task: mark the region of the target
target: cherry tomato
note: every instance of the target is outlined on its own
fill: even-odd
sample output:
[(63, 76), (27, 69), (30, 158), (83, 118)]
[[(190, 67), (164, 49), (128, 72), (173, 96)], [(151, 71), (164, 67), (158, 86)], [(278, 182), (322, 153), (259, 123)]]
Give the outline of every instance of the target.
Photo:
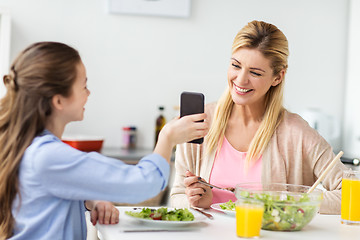
[(296, 211), (303, 213), (301, 214), (304, 214), (304, 210), (300, 208)]
[(150, 217), (154, 220), (161, 220), (162, 218), (162, 217), (161, 213), (154, 213), (150, 214)]

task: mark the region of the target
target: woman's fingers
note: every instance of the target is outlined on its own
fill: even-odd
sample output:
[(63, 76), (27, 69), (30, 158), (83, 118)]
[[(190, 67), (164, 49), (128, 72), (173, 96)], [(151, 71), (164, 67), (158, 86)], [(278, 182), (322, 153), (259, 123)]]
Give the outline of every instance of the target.
[(198, 177), (196, 176), (190, 176), (192, 177), (187, 177), (184, 179), (184, 183), (186, 187), (188, 187), (198, 182)]
[(202, 196), (196, 195), (194, 196), (192, 196), (188, 197), (188, 200), (190, 204), (190, 206), (194, 206), (195, 207), (197, 206), (199, 201), (200, 201), (201, 197)]
[(204, 181), (205, 180), (198, 176), (195, 176), (192, 172), (188, 171), (185, 172), (184, 185), (186, 186), (185, 191), (185, 193), (191, 206), (198, 207), (196, 206), (205, 207), (209, 207), (211, 203), (212, 199), (212, 193), (211, 188), (203, 184), (198, 182), (200, 180)]
[(190, 196), (198, 195), (202, 196), (206, 191), (206, 190), (202, 188), (197, 188), (189, 187), (185, 189), (186, 194)]

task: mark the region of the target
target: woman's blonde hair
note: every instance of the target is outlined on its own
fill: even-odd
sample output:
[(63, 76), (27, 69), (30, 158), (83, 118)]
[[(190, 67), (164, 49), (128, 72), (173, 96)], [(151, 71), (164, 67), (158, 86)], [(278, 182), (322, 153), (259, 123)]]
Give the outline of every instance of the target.
[(44, 130), (46, 120), (52, 111), (51, 102), (52, 97), (57, 94), (68, 96), (71, 94), (71, 88), (76, 78), (76, 67), (81, 61), (79, 54), (76, 50), (62, 43), (50, 42), (40, 42), (32, 45), (20, 53), (11, 66), (10, 73), (4, 76), (3, 80), (8, 92), (0, 102), (0, 144), (1, 148), (0, 153), (0, 239), (6, 239), (12, 236), (15, 222), (12, 212), (12, 205), (15, 198), (19, 193), (19, 184), (18, 177), (21, 159), (26, 149), (31, 143), (34, 138)]
[[(233, 41), (232, 50), (232, 54), (241, 48), (246, 48), (259, 50), (265, 58), (270, 59), (273, 76), (279, 75), (282, 70), (286, 70), (288, 66), (287, 60), (289, 53), (288, 46), (288, 42), (284, 34), (274, 25), (260, 21), (252, 21), (240, 30)], [(246, 157), (247, 164), (258, 159), (265, 149), (282, 118), (284, 110), (283, 105), (283, 99), (284, 79), (276, 86), (272, 86), (266, 94), (265, 99), (265, 112), (261, 123), (255, 135), (250, 144)], [(213, 120), (207, 138), (207, 146), (206, 155), (221, 148), (228, 121), (234, 104), (228, 87), (218, 102), (215, 110)]]

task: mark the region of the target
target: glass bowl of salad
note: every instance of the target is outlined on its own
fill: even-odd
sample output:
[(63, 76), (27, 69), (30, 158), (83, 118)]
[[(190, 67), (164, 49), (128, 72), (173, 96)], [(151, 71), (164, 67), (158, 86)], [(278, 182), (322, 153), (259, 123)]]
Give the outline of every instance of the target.
[(262, 229), (276, 231), (299, 231), (311, 221), (318, 211), (323, 197), (323, 193), (320, 189), (316, 189), (310, 193), (307, 193), (310, 188), (309, 186), (297, 185), (292, 184), (270, 183), (263, 184), (261, 183), (244, 183), (236, 185), (235, 194), (238, 199), (247, 199), (251, 198), (260, 200), (264, 202), (264, 211), (262, 223)]

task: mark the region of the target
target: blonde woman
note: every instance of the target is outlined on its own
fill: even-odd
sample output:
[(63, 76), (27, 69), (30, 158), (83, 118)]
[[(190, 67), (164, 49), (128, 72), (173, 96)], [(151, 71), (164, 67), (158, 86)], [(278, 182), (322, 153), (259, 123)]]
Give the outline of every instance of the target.
[[(202, 145), (184, 143), (177, 147), (175, 166), (176, 172), (174, 183), (171, 192), (171, 205), (177, 207), (194, 206), (204, 208), (209, 208), (211, 204), (225, 202), (236, 199), (233, 193), (209, 188), (197, 182), (200, 179), (222, 187), (234, 187), (237, 183), (246, 182), (272, 182), (298, 184), (310, 186), (314, 183), (334, 156), (331, 146), (299, 116), (284, 109), (283, 104), (283, 92), (288, 64), (287, 60), (289, 55), (288, 42), (284, 34), (274, 25), (260, 21), (252, 21), (239, 31), (234, 40), (228, 73), (228, 87), (218, 102), (206, 106), (207, 120), (211, 125), (209, 132)], [(339, 162), (323, 181), (323, 185), (326, 189), (320, 211), (321, 213), (340, 213), (341, 185), (341, 173), (345, 166)]]

